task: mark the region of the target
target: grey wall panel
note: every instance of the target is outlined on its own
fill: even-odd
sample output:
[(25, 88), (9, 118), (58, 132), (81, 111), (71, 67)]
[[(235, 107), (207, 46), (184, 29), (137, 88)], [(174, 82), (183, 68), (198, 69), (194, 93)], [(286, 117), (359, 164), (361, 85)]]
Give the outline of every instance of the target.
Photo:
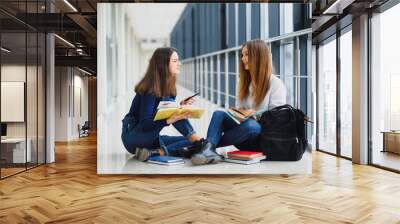
[(252, 3), (251, 10), (251, 39), (259, 39), (260, 37), (260, 4), (258, 3)]
[(238, 17), (239, 28), (238, 26), (239, 31), (238, 35), (239, 37), (238, 44), (241, 45), (246, 42), (246, 4), (244, 3), (239, 3), (239, 19)]
[[(201, 16), (200, 19), (200, 54), (204, 54), (206, 51), (206, 45), (205, 47), (206, 41), (206, 20), (205, 22), (206, 16)], [(200, 8), (201, 15), (205, 15), (206, 13), (206, 9), (204, 4), (202, 4), (201, 3)]]
[(227, 4), (221, 4), (220, 9), (220, 49), (226, 49), (228, 45), (227, 40), (227, 34), (226, 36), (227, 28), (227, 20), (226, 22), (227, 14)]
[(220, 55), (220, 62), (221, 74), (219, 78), (220, 80), (220, 84), (221, 86), (220, 91), (221, 91), (220, 95), (221, 101), (221, 105), (225, 105), (225, 93), (224, 95), (225, 89), (225, 54), (221, 54), (223, 55)]
[(279, 75), (280, 73), (280, 45), (276, 43), (272, 43), (271, 45), (271, 49), (273, 66), (273, 72), (275, 75)]
[(279, 17), (280, 19), (279, 4), (277, 3), (271, 3), (268, 8), (268, 12), (269, 18), (268, 16), (269, 33), (269, 37), (273, 37), (281, 35), (280, 34), (280, 24)]
[(229, 3), (228, 6), (228, 39), (228, 48), (234, 47), (235, 45), (235, 31), (236, 27), (235, 22), (235, 8), (234, 3)]

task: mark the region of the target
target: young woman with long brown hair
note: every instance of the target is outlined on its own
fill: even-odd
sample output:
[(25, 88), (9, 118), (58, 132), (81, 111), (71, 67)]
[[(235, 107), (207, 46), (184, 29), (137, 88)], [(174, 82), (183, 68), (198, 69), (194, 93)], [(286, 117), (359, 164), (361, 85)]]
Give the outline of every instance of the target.
[[(252, 115), (259, 111), (269, 110), (275, 107), (286, 104), (286, 89), (283, 83), (279, 78), (272, 74), (272, 60), (270, 51), (265, 42), (261, 40), (252, 40), (244, 44), (241, 49), (240, 72), (240, 76), (238, 90), (237, 110), (248, 116)], [(257, 140), (261, 131), (261, 127), (257, 120), (259, 118), (252, 119), (248, 119), (238, 124), (224, 111), (215, 111), (210, 122), (207, 134), (207, 138), (200, 152), (192, 156), (192, 163), (198, 165), (218, 162), (222, 159), (215, 151), (216, 147), (221, 147), (233, 145), (240, 150), (255, 151), (261, 151)]]
[[(193, 154), (195, 146), (200, 144), (200, 138), (196, 133), (188, 120), (189, 114), (174, 115), (167, 119), (156, 121), (154, 119), (160, 101), (175, 101), (176, 95), (176, 77), (179, 73), (181, 64), (176, 49), (167, 47), (156, 49), (150, 60), (148, 68), (142, 80), (136, 85), (135, 90), (136, 94), (133, 100), (129, 111), (122, 121), (123, 125), (121, 137), (124, 145), (128, 152), (135, 154), (136, 160), (145, 161), (151, 156), (156, 155), (167, 155), (189, 157)], [(166, 126), (172, 124), (183, 136), (160, 136), (160, 131)], [(180, 105), (193, 103), (193, 99), (185, 101), (182, 101)]]

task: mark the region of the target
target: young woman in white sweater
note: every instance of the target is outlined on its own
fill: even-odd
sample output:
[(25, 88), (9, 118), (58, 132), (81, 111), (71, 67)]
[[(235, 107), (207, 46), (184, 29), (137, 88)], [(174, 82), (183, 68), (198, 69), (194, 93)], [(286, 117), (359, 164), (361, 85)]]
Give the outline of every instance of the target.
[[(265, 42), (261, 40), (252, 40), (244, 44), (241, 50), (239, 90), (237, 100), (237, 109), (243, 114), (247, 116), (253, 115), (258, 112), (266, 111), (278, 106), (286, 104), (286, 89), (283, 83), (279, 78), (272, 74), (272, 64), (271, 53)], [(202, 150), (198, 153), (192, 156), (191, 160), (194, 165), (198, 165), (215, 163), (221, 160), (221, 157), (216, 153), (215, 148), (233, 145), (240, 150), (253, 151), (260, 151), (258, 139), (261, 132), (261, 127), (258, 121), (259, 117), (253, 116), (255, 119), (247, 119), (238, 124), (224, 111), (215, 111), (210, 122), (207, 134), (207, 138), (203, 144)]]

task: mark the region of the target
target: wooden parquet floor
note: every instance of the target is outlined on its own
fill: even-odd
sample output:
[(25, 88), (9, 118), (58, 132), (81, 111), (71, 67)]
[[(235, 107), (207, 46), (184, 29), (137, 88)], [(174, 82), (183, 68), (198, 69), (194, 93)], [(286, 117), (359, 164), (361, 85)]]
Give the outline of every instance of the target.
[(158, 175), (149, 176), (121, 175), (100, 176), (96, 174), (96, 140), (94, 136), (77, 141), (56, 144), (56, 163), (39, 167), (24, 173), (0, 181), (0, 223), (154, 223), (374, 223), (400, 223), (400, 175), (368, 166), (353, 165), (350, 161), (340, 159), (318, 152), (313, 154), (313, 175), (215, 175), (170, 175), (166, 176)]

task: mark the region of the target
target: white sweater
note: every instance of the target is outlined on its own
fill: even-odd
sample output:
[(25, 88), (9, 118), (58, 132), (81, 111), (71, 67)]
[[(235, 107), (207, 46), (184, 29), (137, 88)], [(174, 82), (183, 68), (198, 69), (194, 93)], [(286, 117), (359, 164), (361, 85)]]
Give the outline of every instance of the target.
[(271, 76), (270, 83), (270, 87), (264, 99), (258, 107), (256, 107), (254, 100), (251, 95), (252, 95), (252, 89), (250, 84), (249, 90), (249, 94), (245, 100), (243, 101), (237, 100), (236, 107), (239, 108), (253, 109), (257, 111), (264, 110), (270, 110), (274, 108), (275, 107), (280, 106), (286, 104), (286, 88), (281, 79), (272, 74)]

